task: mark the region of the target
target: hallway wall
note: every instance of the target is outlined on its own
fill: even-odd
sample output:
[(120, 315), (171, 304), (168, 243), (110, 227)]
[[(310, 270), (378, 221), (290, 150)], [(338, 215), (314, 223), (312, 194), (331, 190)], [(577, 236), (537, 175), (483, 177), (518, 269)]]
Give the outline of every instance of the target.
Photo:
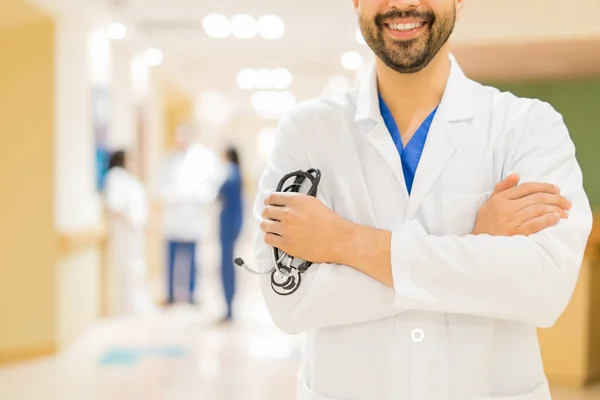
[(57, 255), (57, 239), (54, 228), (54, 151), (54, 50), (55, 24), (53, 20), (42, 15), (33, 15), (33, 22), (0, 29), (0, 73), (2, 84), (0, 91), (0, 200), (0, 308), (0, 363), (34, 354), (50, 353), (54, 350), (55, 328), (55, 313), (52, 283)]

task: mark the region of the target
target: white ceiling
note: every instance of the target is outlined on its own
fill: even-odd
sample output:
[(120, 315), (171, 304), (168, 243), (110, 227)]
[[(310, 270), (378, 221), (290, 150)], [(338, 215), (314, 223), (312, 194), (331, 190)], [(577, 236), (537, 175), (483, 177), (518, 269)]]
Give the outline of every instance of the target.
[[(191, 87), (202, 88), (218, 88), (227, 92), (236, 91), (235, 78), (237, 71), (242, 68), (288, 68), (294, 75), (294, 90), (299, 97), (315, 96), (325, 86), (327, 78), (336, 73), (346, 73), (350, 79), (352, 74), (344, 71), (340, 64), (341, 55), (348, 50), (363, 50), (366, 54), (366, 48), (356, 42), (354, 36), (357, 26), (351, 1), (327, 0), (280, 1), (274, 0), (248, 1), (241, 0), (222, 2), (190, 0), (130, 0), (127, 5), (119, 7), (120, 13), (135, 25), (145, 39), (161, 48), (170, 59), (165, 63), (175, 66)], [(210, 12), (218, 12), (230, 17), (239, 14), (249, 14), (256, 18), (266, 14), (275, 14), (281, 16), (285, 23), (286, 32), (281, 40), (268, 40), (257, 38), (244, 40), (234, 38), (214, 39), (207, 36), (201, 26), (202, 18)]]
[[(185, 88), (192, 92), (216, 88), (236, 102), (249, 103), (249, 93), (236, 87), (235, 76), (238, 70), (245, 67), (288, 68), (294, 75), (293, 91), (301, 99), (318, 95), (333, 74), (344, 74), (351, 80), (354, 75), (341, 67), (340, 58), (345, 51), (356, 50), (369, 57), (370, 53), (367, 47), (356, 42), (354, 37), (357, 27), (351, 0), (224, 0), (218, 1), (210, 0), (32, 0), (58, 11), (85, 15), (98, 20), (119, 19), (134, 28), (136, 40), (162, 49), (165, 55), (164, 69)], [(575, 38), (600, 38), (600, 0), (571, 0), (568, 5), (562, 0), (465, 0), (464, 13), (455, 30), (453, 41), (455, 45), (476, 45), (484, 43), (526, 42), (540, 40)], [(202, 18), (213, 11), (230, 16), (237, 14), (249, 14), (256, 17), (266, 14), (276, 14), (284, 19), (286, 31), (282, 40), (248, 39), (214, 39), (207, 36), (202, 29)]]

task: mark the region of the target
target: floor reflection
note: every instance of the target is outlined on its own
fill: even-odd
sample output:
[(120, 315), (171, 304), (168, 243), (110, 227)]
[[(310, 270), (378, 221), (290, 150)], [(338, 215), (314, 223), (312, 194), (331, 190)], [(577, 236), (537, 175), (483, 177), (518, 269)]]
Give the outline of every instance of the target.
[[(206, 263), (200, 279), (201, 298), (200, 306), (178, 305), (149, 316), (102, 320), (87, 330), (78, 341), (55, 357), (0, 369), (0, 399), (15, 400), (196, 400), (200, 399), (221, 400), (295, 400), (296, 377), (301, 351), (301, 336), (290, 337), (278, 331), (270, 320), (258, 290), (256, 277), (240, 272), (239, 294), (236, 301), (237, 321), (229, 326), (214, 323), (220, 319), (223, 306), (215, 260), (218, 252), (214, 243), (206, 243), (205, 253)], [(600, 387), (580, 391), (553, 387), (553, 400), (600, 400)], [(241, 255), (250, 260), (252, 251), (246, 246)]]

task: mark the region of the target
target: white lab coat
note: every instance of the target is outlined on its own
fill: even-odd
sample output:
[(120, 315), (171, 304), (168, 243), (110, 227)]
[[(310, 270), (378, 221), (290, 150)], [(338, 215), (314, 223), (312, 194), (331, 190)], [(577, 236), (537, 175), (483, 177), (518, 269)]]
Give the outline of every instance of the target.
[[(299, 290), (291, 296), (279, 296), (270, 288), (270, 277), (264, 276), (261, 285), (268, 309), (277, 327), (289, 333), (307, 332), (304, 359), (298, 389), (299, 400), (550, 400), (550, 394), (540, 355), (536, 327), (551, 327), (567, 305), (576, 283), (592, 221), (590, 206), (582, 185), (582, 175), (570, 136), (561, 116), (549, 104), (536, 100), (519, 98), (469, 80), (451, 56), (451, 74), (432, 126), (417, 170), (412, 193), (408, 197), (399, 156), (380, 113), (374, 68), (359, 90), (328, 99), (312, 101), (300, 105), (280, 122), (272, 158), (260, 181), (254, 212), (258, 225), (264, 199), (284, 174), (297, 169), (320, 168), (323, 174), (318, 197), (342, 217), (355, 222), (392, 231), (391, 256), (394, 290), (345, 265), (314, 265), (303, 277)], [(535, 181), (555, 183), (574, 204), (569, 218), (532, 236), (498, 237), (470, 235), (480, 206), (488, 199), (496, 184), (512, 172), (520, 173), (521, 182)], [(257, 229), (257, 263), (264, 271), (272, 265), (271, 249), (263, 243), (263, 234)]]
[(108, 215), (108, 263), (109, 313), (114, 314), (146, 314), (155, 311), (147, 285), (146, 229), (148, 218), (148, 204), (145, 190), (142, 183), (134, 176), (124, 169), (116, 167), (110, 170), (106, 176), (105, 199)]
[(216, 154), (206, 147), (199, 144), (193, 144), (187, 150), (177, 152), (170, 156), (166, 162), (162, 172), (160, 187), (160, 194), (164, 202), (164, 229), (165, 235), (169, 240), (188, 241), (198, 241), (207, 231), (209, 226), (208, 217), (211, 203), (216, 199), (222, 176), (221, 165)]

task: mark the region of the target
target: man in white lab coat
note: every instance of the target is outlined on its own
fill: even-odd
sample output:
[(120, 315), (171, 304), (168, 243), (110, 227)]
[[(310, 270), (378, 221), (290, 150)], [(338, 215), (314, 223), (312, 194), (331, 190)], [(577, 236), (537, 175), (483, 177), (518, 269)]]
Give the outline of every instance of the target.
[(197, 299), (195, 294), (198, 251), (199, 243), (208, 226), (207, 215), (207, 205), (216, 200), (218, 192), (220, 179), (218, 167), (219, 160), (215, 153), (204, 146), (196, 142), (196, 131), (194, 126), (190, 124), (181, 124), (176, 131), (177, 150), (170, 155), (163, 169), (160, 186), (161, 194), (164, 205), (164, 231), (167, 243), (167, 301), (170, 305), (175, 302), (177, 282), (182, 282), (177, 277), (185, 276), (189, 289), (187, 296), (188, 303), (195, 304)]
[[(549, 104), (536, 100), (519, 98), (479, 84), (467, 78), (449, 52), (447, 41), (463, 6), (463, 0), (353, 0), (364, 38), (377, 57), (375, 64), (360, 90), (300, 105), (280, 121), (270, 164), (261, 179), (254, 212), (262, 230), (257, 239), (257, 262), (264, 271), (273, 265), (272, 246), (301, 260), (313, 261), (296, 292), (283, 297), (273, 291), (269, 275), (261, 283), (268, 309), (276, 325), (288, 333), (307, 333), (304, 359), (298, 389), (299, 399), (410, 400), (550, 400), (550, 394), (540, 355), (535, 327), (551, 327), (569, 303), (593, 221), (574, 147), (562, 118)], [(317, 197), (291, 193), (272, 193), (281, 177), (288, 172), (318, 167), (323, 174)]]

